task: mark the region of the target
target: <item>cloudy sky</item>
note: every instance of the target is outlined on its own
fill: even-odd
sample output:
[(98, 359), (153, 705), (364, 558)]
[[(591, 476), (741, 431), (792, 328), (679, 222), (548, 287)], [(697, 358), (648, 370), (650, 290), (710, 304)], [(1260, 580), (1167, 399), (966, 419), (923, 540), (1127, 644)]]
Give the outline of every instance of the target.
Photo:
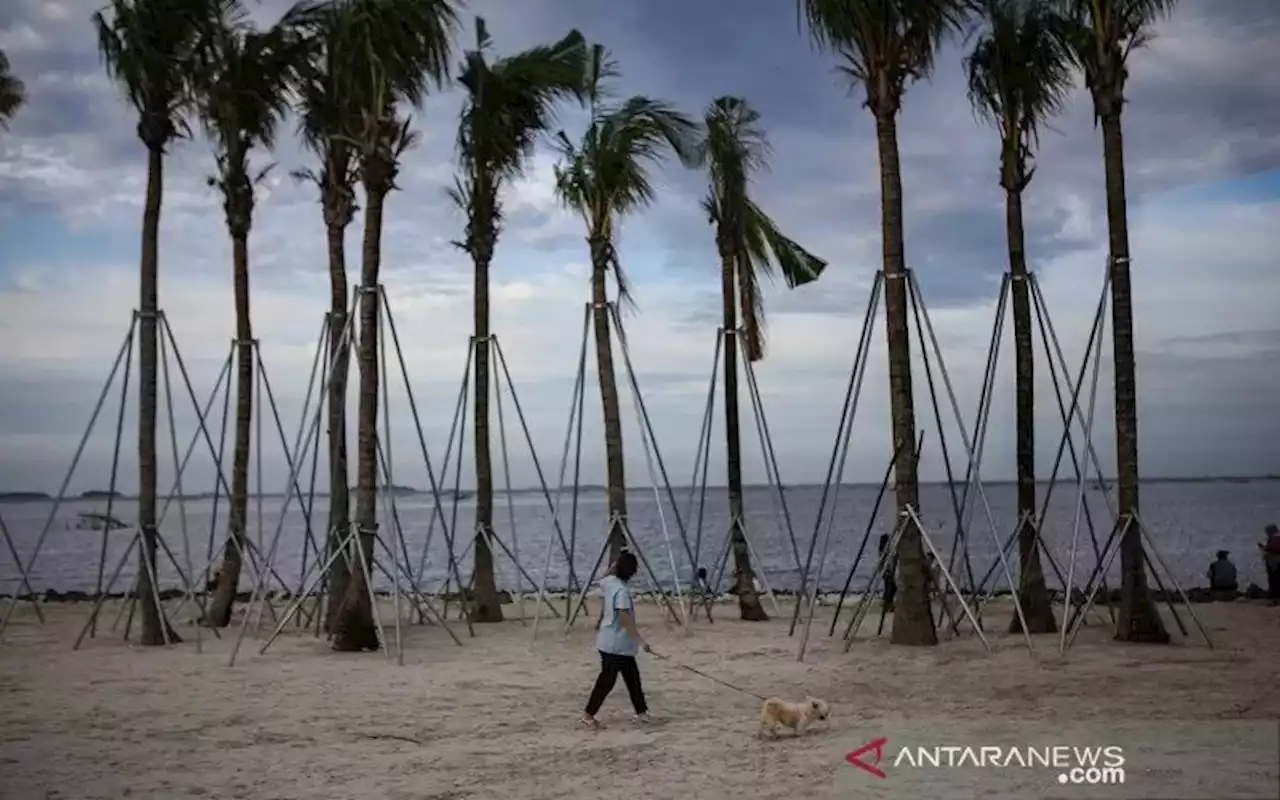
[[(1273, 0), (1185, 0), (1148, 49), (1135, 54), (1125, 118), (1139, 359), (1142, 471), (1147, 476), (1280, 473), (1280, 336), (1277, 213), (1280, 200), (1280, 22)], [(499, 52), (510, 52), (578, 29), (611, 48), (622, 70), (617, 93), (657, 95), (697, 114), (717, 95), (742, 94), (761, 111), (775, 148), (772, 170), (756, 182), (757, 198), (790, 234), (832, 263), (822, 282), (790, 293), (781, 284), (769, 292), (769, 353), (757, 371), (785, 482), (822, 481), (872, 276), (879, 265), (877, 161), (871, 119), (823, 56), (798, 32), (793, 3), (656, 0), (471, 0), (460, 42), (471, 42), (473, 14), (486, 16)], [(0, 490), (56, 491), (126, 330), (137, 291), (138, 238), (146, 159), (129, 110), (100, 68), (89, 17), (99, 0), (10, 0), (0, 5), (0, 43), (31, 96), (0, 147)], [(933, 81), (910, 87), (900, 122), (908, 262), (915, 268), (968, 429), (972, 429), (1004, 256), (1003, 195), (997, 184), (997, 136), (975, 121), (964, 94), (960, 47), (944, 51)], [(698, 205), (706, 179), (671, 166), (659, 175), (660, 200), (624, 223), (620, 244), (640, 308), (625, 320), (639, 382), (673, 481), (688, 483), (705, 400), (719, 302), (712, 234)], [(464, 224), (448, 201), (459, 96), (451, 91), (431, 97), (413, 119), (423, 141), (405, 157), (400, 190), (388, 202), (383, 271), (428, 446), (437, 465), (442, 460), (471, 324), (469, 264), (451, 244)], [(588, 285), (583, 224), (558, 206), (552, 187), (553, 155), (543, 151), (505, 198), (509, 219), (494, 263), (493, 316), (542, 465), (553, 483), (564, 439)], [(261, 193), (251, 244), (254, 327), (290, 443), (296, 435), (328, 286), (316, 190), (287, 176), (313, 161), (285, 136), (271, 181)], [(1101, 288), (1105, 235), (1101, 148), (1087, 98), (1079, 92), (1044, 143), (1027, 199), (1030, 257), (1074, 373)], [(161, 243), (161, 302), (200, 400), (210, 393), (233, 331), (230, 254), (218, 200), (204, 184), (214, 157), (200, 138), (174, 146), (166, 167)], [(884, 338), (876, 335), (847, 477), (876, 481), (890, 454)], [(1012, 476), (1012, 336), (1003, 352), (982, 474), (996, 479)], [(116, 383), (73, 480), (72, 490), (104, 486), (109, 476), (120, 386)], [(397, 483), (427, 484), (399, 375), (390, 397)], [(1062, 428), (1043, 352), (1038, 366), (1040, 462), (1047, 473)], [(603, 484), (598, 393), (590, 370), (582, 480)], [(930, 432), (922, 469), (929, 479), (943, 476), (933, 413), (921, 368), (916, 385), (919, 425)], [(1104, 465), (1114, 462), (1107, 341), (1098, 395), (1096, 441)], [(281, 489), (288, 471), (270, 416), (263, 429), (264, 486)], [(531, 485), (536, 476), (507, 400), (513, 483)], [(172, 367), (180, 450), (195, 432), (193, 404)], [(136, 487), (132, 396), (124, 420), (120, 487)], [(634, 416), (627, 413), (628, 466), (635, 486), (649, 483)], [(184, 482), (212, 489), (212, 460), (202, 445)], [(279, 17), (286, 3), (264, 0), (253, 12), (265, 24)], [(763, 480), (756, 440), (748, 438), (748, 480)], [(942, 408), (953, 454), (963, 452), (944, 396)], [(710, 478), (720, 480), (723, 449), (717, 425)], [(580, 114), (567, 108), (561, 122), (572, 136), (582, 129)], [(347, 239), (354, 276), (360, 218)], [(163, 411), (159, 452), (172, 475)]]

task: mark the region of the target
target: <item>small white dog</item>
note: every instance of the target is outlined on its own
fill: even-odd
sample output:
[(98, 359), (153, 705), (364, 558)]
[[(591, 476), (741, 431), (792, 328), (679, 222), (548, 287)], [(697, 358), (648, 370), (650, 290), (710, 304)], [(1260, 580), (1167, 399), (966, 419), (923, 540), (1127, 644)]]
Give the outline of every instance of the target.
[(788, 702), (776, 697), (772, 697), (764, 701), (761, 710), (758, 737), (762, 737), (767, 733), (775, 736), (780, 728), (790, 728), (796, 737), (802, 735), (809, 726), (818, 721), (827, 722), (829, 717), (829, 706), (825, 701), (808, 696), (803, 703)]

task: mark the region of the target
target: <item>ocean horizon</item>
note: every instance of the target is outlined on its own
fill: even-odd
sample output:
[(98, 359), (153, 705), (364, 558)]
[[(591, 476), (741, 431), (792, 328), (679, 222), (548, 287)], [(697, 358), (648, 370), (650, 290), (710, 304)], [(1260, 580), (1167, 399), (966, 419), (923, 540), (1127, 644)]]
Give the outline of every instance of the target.
[[(1144, 479), (1141, 516), (1157, 552), (1153, 559), (1185, 588), (1203, 585), (1205, 571), (1216, 550), (1232, 551), (1244, 586), (1266, 581), (1256, 550), (1265, 523), (1280, 521), (1280, 478)], [(500, 589), (531, 593), (545, 573), (549, 590), (568, 586), (569, 571), (564, 552), (571, 545), (575, 573), (581, 581), (589, 575), (604, 545), (609, 516), (603, 489), (580, 488), (575, 525), (570, 490), (559, 499), (561, 546), (552, 512), (539, 489), (500, 495), (493, 514), (498, 537), (524, 569), (520, 572), (500, 547), (495, 550), (495, 571)], [(699, 524), (697, 494), (687, 487), (673, 487), (674, 508), (664, 492), (635, 486), (628, 491), (630, 530), (660, 586), (686, 585), (696, 563), (715, 576), (729, 522), (726, 492), (709, 486)], [(450, 572), (444, 529), (456, 540), (454, 551), (464, 578), (469, 577), (475, 498), (441, 496), (440, 514), (430, 493), (390, 494), (380, 508), (379, 523), (386, 542), (404, 541), (396, 549), (425, 591), (439, 591)], [(1016, 486), (1010, 482), (984, 481), (982, 492), (972, 491), (965, 538), (957, 537), (953, 499), (947, 483), (922, 483), (919, 513), (932, 545), (976, 581), (993, 568), (997, 588), (1007, 588), (995, 543), (1009, 540), (1017, 520)], [(772, 487), (750, 487), (744, 493), (748, 539), (763, 580), (776, 590), (795, 590), (814, 533), (823, 486), (788, 485), (781, 501)], [(867, 583), (874, 565), (877, 535), (891, 533), (896, 514), (891, 492), (871, 518), (880, 485), (844, 484), (828, 493), (827, 518), (833, 519), (826, 559), (819, 558), (827, 526), (820, 527), (812, 563), (821, 564), (820, 591), (839, 591), (860, 548), (865, 550), (853, 579), (854, 591)], [(316, 563), (313, 542), (322, 542), (327, 518), (326, 497), (316, 494), (307, 514), (295, 496), (254, 497), (249, 505), (249, 536), (265, 554), (279, 531), (273, 566), (285, 585), (272, 581), (269, 590), (296, 591)], [(77, 528), (82, 515), (102, 514), (105, 499), (66, 499), (61, 503), (29, 578), (36, 592), (96, 591), (103, 532)], [(184, 573), (200, 574), (224, 544), (227, 514), (225, 495), (215, 504), (211, 498), (162, 500), (161, 534)], [(1078, 497), (1075, 481), (1058, 482), (1043, 518), (1042, 535), (1055, 564), (1044, 563), (1049, 586), (1060, 591), (1069, 568)], [(1081, 586), (1094, 565), (1113, 525), (1107, 501), (1114, 493), (1091, 483), (1081, 506), (1074, 585)], [(0, 513), (24, 563), (29, 560), (54, 504), (47, 499), (5, 503)], [(136, 500), (112, 500), (112, 516), (127, 524), (106, 534), (105, 582), (130, 544)], [(0, 593), (12, 593), (18, 575), (7, 548), (0, 552)], [(161, 588), (182, 588), (176, 568), (162, 550), (159, 572)], [(111, 592), (128, 591), (136, 575), (137, 556), (127, 559)], [(391, 557), (379, 552), (388, 572), (374, 581), (379, 589), (390, 589)], [(1118, 558), (1107, 575), (1118, 586)], [(1041, 503), (1050, 486), (1040, 484)], [(636, 578), (647, 588), (648, 575)]]

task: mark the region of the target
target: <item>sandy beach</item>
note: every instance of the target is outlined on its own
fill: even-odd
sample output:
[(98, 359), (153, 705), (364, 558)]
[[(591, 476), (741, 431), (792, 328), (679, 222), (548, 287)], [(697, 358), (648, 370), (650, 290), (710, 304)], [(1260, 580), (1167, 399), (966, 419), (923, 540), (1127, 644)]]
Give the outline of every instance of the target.
[[(74, 652), (71, 647), (89, 612), (89, 604), (48, 604), (43, 627), (24, 602), (0, 645), (0, 798), (261, 798), (266, 799), (461, 798), (778, 798), (851, 796), (845, 753), (888, 728), (921, 730), (1002, 720), (1105, 725), (1126, 718), (1207, 724), (1230, 720), (1275, 721), (1280, 715), (1280, 692), (1274, 689), (1280, 646), (1280, 609), (1250, 602), (1198, 604), (1195, 608), (1214, 638), (1214, 650), (1195, 637), (1170, 647), (1117, 645), (1100, 611), (1061, 661), (1055, 637), (1036, 637), (1040, 665), (1034, 666), (1021, 638), (1003, 633), (1008, 611), (989, 607), (992, 654), (973, 635), (928, 649), (894, 647), (872, 638), (876, 613), (848, 654), (826, 631), (831, 608), (821, 608), (805, 663), (797, 663), (787, 618), (752, 624), (736, 621), (733, 606), (721, 605), (714, 625), (698, 620), (687, 635), (663, 626), (657, 606), (642, 605), (639, 618), (661, 658), (640, 657), (655, 722), (648, 727), (632, 722), (625, 692), (619, 684), (601, 712), (602, 732), (583, 729), (577, 720), (596, 672), (591, 613), (566, 635), (561, 624), (544, 619), (535, 645), (511, 606), (506, 623), (478, 627), (474, 638), (457, 622), (461, 648), (436, 626), (406, 626), (404, 667), (380, 654), (336, 654), (312, 634), (290, 629), (264, 653), (247, 641), (234, 668), (225, 666), (235, 628), (196, 653), (193, 627), (182, 625), (183, 645), (140, 649), (109, 630), (116, 610), (106, 607), (98, 636)], [(831, 727), (800, 739), (754, 739), (759, 702), (751, 693), (798, 699), (814, 694), (831, 702)], [(737, 692), (677, 665), (693, 667), (746, 690)]]

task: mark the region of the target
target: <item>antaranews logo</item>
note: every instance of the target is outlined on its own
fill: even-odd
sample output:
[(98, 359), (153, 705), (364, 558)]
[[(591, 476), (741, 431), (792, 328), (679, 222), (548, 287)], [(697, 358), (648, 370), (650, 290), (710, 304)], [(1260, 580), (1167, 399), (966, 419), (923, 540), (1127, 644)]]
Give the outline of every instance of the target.
[[(1125, 759), (1123, 748), (1118, 746), (1085, 746), (1063, 745), (1033, 746), (980, 746), (948, 744), (944, 745), (899, 747), (889, 766), (895, 769), (902, 767), (916, 768), (1044, 769), (1055, 771), (1058, 784), (1087, 785), (1119, 785), (1125, 782)], [(845, 759), (850, 765), (878, 779), (887, 779), (886, 769), (881, 766), (889, 740), (881, 735), (845, 755)]]

